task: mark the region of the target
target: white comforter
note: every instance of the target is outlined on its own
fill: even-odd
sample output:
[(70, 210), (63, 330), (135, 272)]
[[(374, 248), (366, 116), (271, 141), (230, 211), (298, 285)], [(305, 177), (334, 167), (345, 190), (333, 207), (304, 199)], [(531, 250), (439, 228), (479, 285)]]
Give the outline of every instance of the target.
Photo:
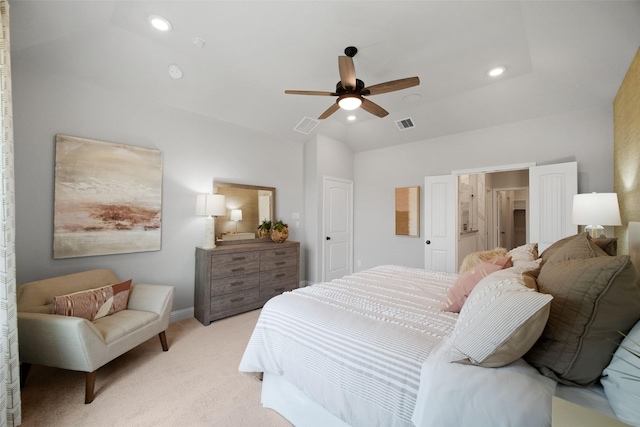
[(272, 299), (265, 305), (238, 369), (244, 372), (266, 372), (282, 376), (312, 400), (352, 426), (418, 427), (509, 426), (550, 426), (550, 407), (555, 383), (543, 377), (523, 361), (518, 361), (508, 367), (495, 369), (446, 362), (447, 338), (453, 329), (458, 315), (440, 311), (448, 289), (455, 283), (456, 275), (395, 266), (380, 266), (345, 278), (289, 292)]

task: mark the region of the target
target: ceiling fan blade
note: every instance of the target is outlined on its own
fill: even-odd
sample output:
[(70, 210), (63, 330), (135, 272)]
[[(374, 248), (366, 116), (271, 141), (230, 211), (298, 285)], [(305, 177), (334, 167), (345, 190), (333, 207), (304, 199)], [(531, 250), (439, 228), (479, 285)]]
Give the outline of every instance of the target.
[(356, 87), (355, 67), (352, 58), (347, 56), (339, 56), (338, 61), (340, 77), (342, 85), (345, 89), (355, 89)]
[(378, 84), (368, 87), (364, 88), (361, 92), (362, 95), (375, 95), (400, 90), (419, 85), (420, 81), (418, 77), (411, 77)]
[(318, 119), (320, 120), (324, 119), (328, 117), (340, 109), (338, 108), (340, 108), (337, 103), (334, 103), (334, 104), (321, 114)]
[(362, 97), (363, 101), (361, 105), (361, 108), (368, 112), (377, 116), (381, 118), (387, 116), (389, 113), (384, 109), (377, 104), (367, 99), (363, 98)]
[(318, 91), (314, 91), (294, 90), (285, 90), (284, 93), (286, 94), (305, 95), (326, 96), (337, 96), (337, 94), (332, 92)]

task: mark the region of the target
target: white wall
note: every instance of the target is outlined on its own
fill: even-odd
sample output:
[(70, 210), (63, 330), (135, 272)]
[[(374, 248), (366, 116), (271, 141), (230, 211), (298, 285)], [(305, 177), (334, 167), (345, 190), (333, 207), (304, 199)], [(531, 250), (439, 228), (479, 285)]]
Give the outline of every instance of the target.
[(354, 155), (350, 148), (342, 142), (322, 135), (318, 135), (305, 144), (305, 168), (304, 172), (305, 178), (305, 211), (307, 218), (305, 232), (305, 240), (307, 244), (305, 257), (307, 272), (307, 280), (311, 283), (319, 283), (322, 279), (322, 262), (324, 238), (323, 234), (323, 177), (330, 177), (353, 181), (354, 177), (353, 167), (354, 161)]
[[(196, 193), (211, 191), (213, 178), (223, 181), (277, 187), (276, 215), (288, 219), (291, 212), (303, 212), (303, 144), (284, 141), (233, 125), (115, 93), (98, 87), (79, 84), (49, 75), (45, 67), (34, 67), (20, 55), (13, 55), (13, 87), (15, 144), (17, 283), (93, 268), (110, 268), (122, 279), (133, 278), (134, 282), (167, 284), (177, 287), (173, 311), (193, 308), (195, 248), (203, 243), (204, 219), (194, 216)], [(55, 133), (59, 133), (161, 150), (163, 157), (162, 251), (54, 260), (52, 255), (55, 145)], [(291, 227), (289, 240), (302, 241), (302, 230)]]
[[(421, 185), (421, 200), (424, 200), (424, 177), (428, 175), (441, 175), (450, 174), (452, 170), (459, 170), (533, 162), (544, 164), (572, 161), (578, 161), (578, 192), (598, 192), (613, 191), (613, 125), (611, 109), (591, 109), (571, 113), (551, 116), (377, 150), (357, 153), (355, 157), (355, 205), (354, 209), (355, 227), (355, 251), (356, 271), (382, 264), (392, 263), (416, 267), (424, 267), (424, 222), (421, 217), (421, 238), (394, 236), (394, 188)], [(421, 216), (425, 207), (421, 205)]]

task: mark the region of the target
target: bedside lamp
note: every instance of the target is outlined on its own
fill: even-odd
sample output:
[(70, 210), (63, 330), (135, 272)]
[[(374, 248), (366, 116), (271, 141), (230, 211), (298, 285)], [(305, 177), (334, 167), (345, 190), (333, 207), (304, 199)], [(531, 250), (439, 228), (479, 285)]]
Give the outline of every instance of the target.
[(585, 232), (591, 231), (593, 238), (596, 238), (598, 231), (604, 230), (604, 226), (611, 226), (622, 225), (617, 195), (616, 193), (597, 193), (578, 194), (574, 196), (573, 202), (572, 223), (578, 225), (585, 225)]
[(238, 221), (242, 221), (242, 210), (238, 209), (232, 209), (231, 212), (230, 216), (230, 220), (235, 222), (235, 229), (236, 235), (238, 232), (237, 228), (238, 224)]
[(215, 216), (218, 216), (226, 214), (225, 200), (225, 195), (213, 194), (198, 194), (196, 202), (196, 215), (207, 216), (205, 228), (205, 241), (203, 248), (208, 249), (215, 248)]

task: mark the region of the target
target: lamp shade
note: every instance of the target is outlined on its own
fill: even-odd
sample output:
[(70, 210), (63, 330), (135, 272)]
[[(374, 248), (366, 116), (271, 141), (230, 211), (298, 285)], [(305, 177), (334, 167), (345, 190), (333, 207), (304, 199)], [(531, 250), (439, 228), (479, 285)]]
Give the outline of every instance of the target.
[(196, 202), (196, 215), (217, 216), (226, 214), (225, 199), (225, 195), (213, 194), (198, 194)]
[(238, 209), (233, 209), (231, 212), (230, 216), (230, 220), (233, 221), (241, 221), (242, 219), (242, 210)]
[(622, 225), (617, 195), (616, 193), (587, 193), (575, 195), (573, 201), (572, 222), (577, 225), (608, 226)]

